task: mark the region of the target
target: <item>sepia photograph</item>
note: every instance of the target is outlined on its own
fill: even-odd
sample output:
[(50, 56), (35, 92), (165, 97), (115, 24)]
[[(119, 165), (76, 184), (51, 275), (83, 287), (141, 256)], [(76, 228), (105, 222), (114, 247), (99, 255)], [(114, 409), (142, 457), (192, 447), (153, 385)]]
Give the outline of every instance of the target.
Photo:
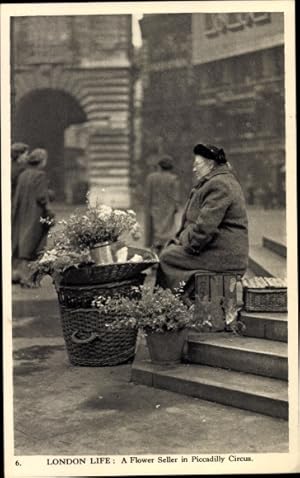
[(295, 64), (295, 1), (148, 2), (19, 4), (1, 5), (1, 118), (3, 127), (1, 132), (2, 228), (5, 431), (5, 476), (111, 476), (288, 472), (300, 471), (299, 446), (297, 232)]

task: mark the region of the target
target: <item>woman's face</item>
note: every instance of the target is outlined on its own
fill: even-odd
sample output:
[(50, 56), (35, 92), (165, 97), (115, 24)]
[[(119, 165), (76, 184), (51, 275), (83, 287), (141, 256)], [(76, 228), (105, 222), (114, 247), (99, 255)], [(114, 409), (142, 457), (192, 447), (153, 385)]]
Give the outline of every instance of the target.
[(214, 161), (206, 158), (200, 155), (196, 155), (194, 161), (193, 168), (193, 172), (196, 178), (200, 179), (210, 172), (213, 169), (214, 165)]

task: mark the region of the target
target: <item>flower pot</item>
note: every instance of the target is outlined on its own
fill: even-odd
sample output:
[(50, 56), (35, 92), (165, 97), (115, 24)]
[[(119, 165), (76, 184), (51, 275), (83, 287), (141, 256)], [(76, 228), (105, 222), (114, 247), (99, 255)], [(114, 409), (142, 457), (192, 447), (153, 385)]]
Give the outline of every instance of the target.
[(147, 332), (146, 339), (148, 347), (151, 360), (153, 363), (162, 364), (166, 364), (177, 363), (181, 362), (183, 347), (186, 339), (187, 333), (187, 329), (183, 329), (179, 330), (162, 332)]
[(114, 263), (112, 249), (112, 245), (110, 242), (106, 242), (101, 244), (97, 244), (90, 249), (90, 252), (92, 260), (98, 265), (106, 264), (110, 264)]

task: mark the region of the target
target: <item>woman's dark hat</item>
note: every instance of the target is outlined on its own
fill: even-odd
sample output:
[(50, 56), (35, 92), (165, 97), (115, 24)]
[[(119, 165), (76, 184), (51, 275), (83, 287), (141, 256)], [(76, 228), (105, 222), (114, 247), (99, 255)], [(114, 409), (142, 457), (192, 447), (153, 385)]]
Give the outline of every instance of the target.
[(45, 159), (47, 159), (47, 151), (44, 149), (38, 148), (34, 150), (30, 153), (30, 154), (27, 161), (29, 164), (36, 165), (40, 163)]
[(159, 160), (158, 163), (161, 167), (163, 169), (172, 169), (174, 165), (174, 161), (172, 157), (167, 155), (163, 155)]
[(200, 155), (208, 159), (212, 159), (221, 164), (222, 163), (226, 163), (226, 157), (223, 149), (220, 149), (215, 146), (211, 145), (198, 144), (194, 147), (193, 151), (195, 155)]

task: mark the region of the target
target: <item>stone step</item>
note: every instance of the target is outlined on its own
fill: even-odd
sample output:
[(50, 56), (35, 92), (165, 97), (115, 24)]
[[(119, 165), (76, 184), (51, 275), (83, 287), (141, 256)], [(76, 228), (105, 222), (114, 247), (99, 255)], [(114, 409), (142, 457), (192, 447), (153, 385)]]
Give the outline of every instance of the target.
[(91, 84), (88, 88), (85, 88), (82, 97), (84, 101), (91, 96), (94, 96), (100, 94), (98, 93), (105, 95), (108, 90), (110, 94), (114, 93), (118, 94), (120, 93), (127, 94), (129, 90), (130, 84), (127, 83), (123, 84), (118, 83), (113, 85), (111, 84), (109, 85), (97, 82), (99, 83), (95, 85)]
[(114, 143), (112, 138), (111, 142), (106, 142), (108, 143), (102, 145), (98, 143), (94, 142), (91, 144), (90, 149), (91, 154), (95, 155), (98, 154), (106, 156), (106, 153), (111, 153), (113, 152), (116, 156), (120, 153), (124, 152), (128, 154), (130, 150), (130, 146), (128, 142), (124, 141), (123, 143), (117, 144), (119, 143)]
[(102, 116), (106, 115), (109, 116), (111, 112), (117, 112), (119, 111), (124, 112), (128, 112), (128, 102), (124, 102), (115, 104), (111, 103), (103, 103), (99, 102), (99, 103), (95, 101), (90, 107), (88, 111), (92, 113), (94, 111), (98, 112), (100, 107), (101, 108)]
[(280, 256), (284, 258), (287, 258), (287, 250), (286, 243), (281, 240), (270, 238), (272, 237), (263, 236), (263, 247), (264, 247), (270, 250)]
[(127, 176), (109, 176), (103, 177), (99, 171), (95, 173), (91, 172), (91, 180), (95, 182), (97, 182), (98, 186), (101, 187), (105, 188), (109, 186), (122, 187), (128, 187), (129, 185), (129, 177)]
[(288, 317), (287, 313), (272, 313), (252, 312), (240, 311), (240, 318), (241, 322), (245, 325), (245, 329), (243, 331), (243, 336), (262, 338), (276, 341), (287, 342), (288, 336)]
[[(95, 121), (91, 123), (92, 128), (92, 132), (91, 136), (92, 140), (96, 142), (98, 141), (102, 142), (102, 138), (109, 138), (114, 141), (117, 138), (123, 137), (127, 139), (130, 135), (129, 129), (126, 129), (115, 126), (115, 127), (110, 126), (106, 126), (106, 127), (101, 126), (101, 119)], [(97, 129), (98, 127), (101, 128), (100, 133)], [(102, 118), (101, 114), (99, 118)]]
[(111, 75), (105, 75), (97, 76), (97, 78), (85, 80), (81, 88), (86, 90), (84, 91), (93, 91), (93, 90), (97, 92), (99, 87), (101, 88), (106, 87), (118, 87), (119, 85), (124, 86), (124, 85), (129, 86), (130, 84), (130, 80), (129, 76), (125, 70), (124, 73), (125, 74), (116, 76), (115, 72)]
[(58, 316), (60, 314), (58, 301), (57, 296), (49, 299), (43, 299), (40, 301), (33, 299), (21, 300), (23, 299), (16, 300), (15, 301), (13, 297), (12, 306), (12, 315), (14, 318), (31, 317), (37, 316), (39, 313), (43, 316), (48, 316), (49, 314)]
[(128, 144), (129, 139), (128, 135), (123, 135), (119, 134), (121, 135), (106, 135), (100, 138), (99, 136), (95, 135), (92, 137), (92, 141), (91, 146), (90, 144), (91, 149), (100, 149), (105, 146), (108, 145), (114, 144), (115, 145), (122, 144), (120, 145)]
[(96, 162), (92, 164), (92, 167), (94, 170), (97, 169), (101, 170), (103, 168), (125, 168), (129, 169), (130, 165), (129, 161), (127, 159), (121, 160), (115, 160), (111, 158), (106, 158), (106, 160), (103, 160), (101, 157), (101, 161), (98, 165)]
[[(129, 89), (126, 93), (120, 92), (110, 91), (108, 88), (107, 90), (104, 94), (101, 92), (97, 92), (97, 103), (105, 104), (106, 103), (113, 103), (111, 104), (120, 103), (124, 103), (128, 104), (129, 100), (130, 100), (129, 95)], [(86, 107), (92, 104), (94, 104), (95, 100), (95, 96), (90, 95), (90, 96), (85, 97), (84, 105)]]
[(275, 417), (288, 419), (288, 385), (285, 381), (241, 372), (231, 371), (205, 365), (181, 364), (170, 366), (162, 366), (151, 363), (146, 345), (140, 344), (132, 367), (131, 378), (133, 382), (157, 388), (164, 389), (193, 397), (260, 413)]
[(280, 379), (288, 379), (287, 343), (257, 338), (239, 336), (231, 333), (205, 333), (191, 334), (188, 336), (186, 358), (187, 362), (218, 367)]
[[(59, 307), (57, 295), (51, 276), (45, 276), (41, 281), (41, 286), (38, 288), (29, 289), (25, 288), (21, 288), (19, 284), (12, 284), (12, 317), (28, 317), (38, 315), (59, 315)], [(60, 214), (57, 206), (56, 205), (55, 210), (56, 215), (60, 219)], [(55, 228), (58, 229), (58, 225), (56, 224)]]
[(249, 267), (255, 274), (259, 276), (280, 277), (286, 277), (286, 259), (262, 246), (251, 246), (249, 254)]
[(101, 174), (104, 176), (115, 175), (121, 175), (119, 176), (129, 175), (128, 170), (129, 172), (129, 168), (123, 165), (124, 166), (115, 167), (114, 163), (109, 165), (105, 166), (102, 165), (98, 167), (94, 167), (94, 165), (90, 168), (90, 172)]

